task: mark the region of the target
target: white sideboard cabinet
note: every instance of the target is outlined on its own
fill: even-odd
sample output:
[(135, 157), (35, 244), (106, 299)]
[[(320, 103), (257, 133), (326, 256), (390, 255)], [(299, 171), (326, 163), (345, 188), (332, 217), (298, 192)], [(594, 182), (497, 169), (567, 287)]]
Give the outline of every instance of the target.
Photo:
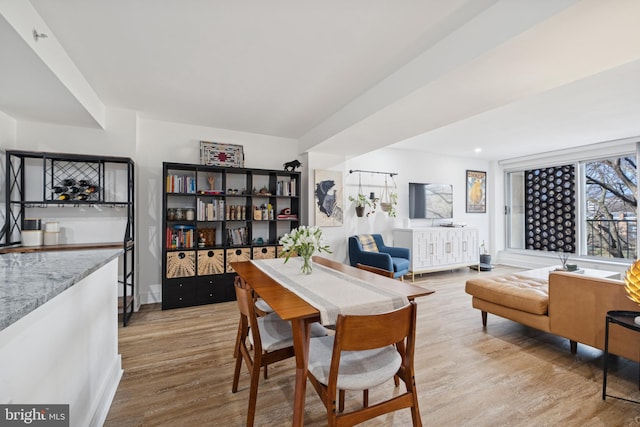
[(434, 227), (423, 228), (393, 229), (394, 246), (410, 248), (410, 273), (413, 279), (416, 274), (460, 268), (478, 264), (479, 255), (478, 236), (478, 230), (474, 228)]

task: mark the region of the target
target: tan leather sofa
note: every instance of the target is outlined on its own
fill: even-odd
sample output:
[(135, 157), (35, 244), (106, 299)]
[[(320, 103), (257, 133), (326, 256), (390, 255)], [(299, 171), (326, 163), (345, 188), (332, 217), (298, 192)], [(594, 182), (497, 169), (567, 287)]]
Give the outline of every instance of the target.
[[(623, 281), (589, 277), (578, 274), (559, 272), (552, 272), (548, 280), (532, 278), (521, 274), (513, 274), (484, 278), (480, 277), (468, 280), (465, 287), (466, 292), (472, 295), (472, 306), (481, 310), (483, 325), (487, 326), (487, 313), (491, 313), (570, 340), (572, 353), (577, 351), (577, 343), (581, 343), (604, 350), (605, 316), (609, 310), (623, 310), (640, 311), (640, 306), (629, 299), (626, 294)], [(609, 352), (640, 363), (640, 334), (611, 323), (610, 327)]]

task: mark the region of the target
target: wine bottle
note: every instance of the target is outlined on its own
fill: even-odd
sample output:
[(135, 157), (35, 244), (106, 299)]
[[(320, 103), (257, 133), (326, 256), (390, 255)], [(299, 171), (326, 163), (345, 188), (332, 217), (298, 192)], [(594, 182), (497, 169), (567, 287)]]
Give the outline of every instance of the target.
[(87, 200), (88, 196), (86, 194), (80, 193), (81, 194), (77, 194), (75, 198), (77, 200)]
[(66, 193), (65, 193), (58, 195), (58, 200), (70, 200), (70, 195)]
[(75, 179), (71, 178), (68, 178), (63, 180), (63, 184), (68, 187), (75, 185), (76, 182)]
[(73, 194), (76, 194), (80, 192), (80, 188), (76, 186), (73, 186), (69, 188), (69, 192)]
[(95, 185), (90, 185), (86, 187), (84, 191), (85, 193), (90, 194), (96, 193), (98, 191), (98, 187)]
[(80, 180), (78, 183), (78, 185), (82, 187), (86, 187), (90, 185), (90, 181), (86, 180)]
[(68, 190), (66, 186), (54, 186), (53, 189), (54, 193), (58, 194), (67, 192)]

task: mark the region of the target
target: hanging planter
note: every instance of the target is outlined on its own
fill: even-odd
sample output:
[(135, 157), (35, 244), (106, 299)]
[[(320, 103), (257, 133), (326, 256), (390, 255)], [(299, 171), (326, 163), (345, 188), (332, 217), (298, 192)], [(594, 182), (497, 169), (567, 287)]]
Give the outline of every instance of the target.
[[(395, 191), (395, 180), (394, 183), (394, 190), (390, 189), (385, 175), (385, 183), (382, 195), (380, 199), (381, 200), (380, 205), (381, 209), (385, 212), (391, 217), (396, 217), (396, 209), (398, 195)], [(393, 181), (393, 175), (392, 178)]]
[(349, 196), (347, 199), (355, 204), (356, 215), (359, 217), (363, 217), (365, 213), (365, 206), (371, 206), (371, 202), (363, 192), (361, 182), (361, 175), (359, 175), (359, 181), (358, 192), (357, 197)]
[(353, 202), (355, 205), (356, 214), (359, 218), (360, 217), (364, 216), (365, 211), (365, 207), (371, 205), (369, 200), (368, 200), (366, 195), (360, 193), (356, 196), (358, 197), (349, 196), (349, 201)]

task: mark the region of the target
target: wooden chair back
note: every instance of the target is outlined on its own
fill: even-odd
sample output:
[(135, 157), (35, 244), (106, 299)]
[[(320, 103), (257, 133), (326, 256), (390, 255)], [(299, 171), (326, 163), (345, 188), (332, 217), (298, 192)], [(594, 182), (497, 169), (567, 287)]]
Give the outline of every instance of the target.
[[(325, 386), (310, 374), (310, 380), (327, 408), (330, 426), (354, 425), (389, 412), (411, 407), (413, 426), (421, 426), (417, 392), (415, 386), (414, 367), (416, 317), (417, 307), (414, 301), (407, 306), (391, 312), (381, 314), (358, 316), (338, 316), (328, 382)], [(337, 382), (341, 355), (343, 351), (361, 351), (394, 345), (403, 360), (396, 375), (405, 383), (406, 392), (397, 394), (389, 399), (368, 407), (368, 391), (365, 391), (364, 407), (348, 413), (342, 413), (344, 392), (340, 389), (340, 397), (336, 398), (338, 393)], [(340, 401), (340, 411), (335, 409), (336, 401)]]
[[(257, 315), (254, 303), (254, 298), (252, 289), (239, 277), (237, 276), (234, 281), (237, 305), (240, 313), (240, 320), (238, 334), (238, 339), (242, 339), (242, 343), (246, 345), (246, 339), (251, 332), (254, 345), (254, 347), (257, 346), (259, 351), (262, 351), (259, 329), (257, 323)], [(236, 352), (241, 346), (243, 345), (236, 345)]]
[(415, 334), (415, 302), (405, 307), (388, 313), (370, 315), (348, 316), (339, 315), (336, 324), (336, 335), (334, 347), (334, 355), (339, 359), (341, 351), (359, 351), (379, 348), (408, 340), (414, 341), (411, 334)]
[(394, 278), (394, 272), (390, 271), (380, 268), (363, 264), (357, 262), (356, 266), (357, 268), (371, 272), (385, 277)]

